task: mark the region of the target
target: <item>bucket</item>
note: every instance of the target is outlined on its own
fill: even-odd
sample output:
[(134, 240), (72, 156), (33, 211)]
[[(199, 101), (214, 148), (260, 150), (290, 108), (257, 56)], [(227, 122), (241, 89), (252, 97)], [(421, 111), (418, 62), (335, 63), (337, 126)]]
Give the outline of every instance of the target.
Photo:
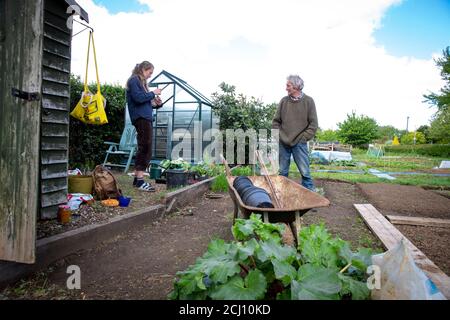
[(166, 170), (166, 181), (167, 189), (175, 188), (176, 187), (183, 186), (187, 185), (188, 172), (185, 172), (181, 170), (169, 169), (170, 170)]
[(150, 179), (155, 179), (155, 180), (160, 178), (161, 177), (162, 169), (157, 167), (153, 167), (153, 164), (152, 167), (150, 169)]
[(119, 205), (121, 207), (128, 207), (129, 204), (131, 200), (131, 197), (121, 196), (118, 197)]
[(68, 193), (75, 193), (90, 194), (92, 193), (93, 185), (93, 181), (92, 176), (82, 175), (69, 175), (68, 178)]
[(263, 208), (274, 208), (274, 207), (270, 198), (269, 194), (264, 189), (256, 187), (253, 187), (246, 189), (244, 193), (242, 195), (242, 200), (246, 205), (254, 207)]

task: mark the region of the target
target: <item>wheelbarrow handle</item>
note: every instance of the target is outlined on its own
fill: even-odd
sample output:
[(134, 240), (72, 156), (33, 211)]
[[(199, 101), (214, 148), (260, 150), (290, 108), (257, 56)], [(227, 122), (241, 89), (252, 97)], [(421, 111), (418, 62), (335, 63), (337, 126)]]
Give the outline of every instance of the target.
[(220, 158), (221, 158), (223, 165), (224, 163), (226, 174), (229, 177), (233, 176), (231, 175), (231, 171), (230, 169), (227, 161), (224, 157), (223, 154), (220, 154)]

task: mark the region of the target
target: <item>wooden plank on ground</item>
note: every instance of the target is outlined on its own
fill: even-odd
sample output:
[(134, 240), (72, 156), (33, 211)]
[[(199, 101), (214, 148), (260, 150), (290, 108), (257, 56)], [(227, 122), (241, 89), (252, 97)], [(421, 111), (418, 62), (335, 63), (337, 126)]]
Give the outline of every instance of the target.
[[(390, 231), (385, 228), (383, 222), (379, 220), (377, 216), (373, 214), (369, 207), (366, 207), (366, 204), (353, 204), (370, 229), (380, 240), (383, 244), (385, 248), (389, 250), (393, 248), (397, 245), (398, 241), (395, 237)], [(383, 219), (385, 217), (381, 216)]]
[(393, 224), (408, 225), (423, 226), (438, 227), (442, 227), (449, 228), (450, 226), (450, 219), (427, 218), (421, 217), (396, 216), (394, 215), (386, 215), (387, 219)]
[(410, 251), (417, 266), (422, 269), (425, 273), (435, 284), (447, 299), (450, 299), (450, 278), (438, 267), (422, 252), (394, 226), (379, 212), (370, 204), (354, 204), (354, 205), (368, 226), (383, 243), (388, 250), (396, 246), (403, 238), (406, 246)]

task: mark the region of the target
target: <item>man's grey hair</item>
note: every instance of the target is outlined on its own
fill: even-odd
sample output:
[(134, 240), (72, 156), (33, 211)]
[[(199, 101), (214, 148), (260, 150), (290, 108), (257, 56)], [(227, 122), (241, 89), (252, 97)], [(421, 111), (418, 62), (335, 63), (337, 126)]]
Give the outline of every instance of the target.
[(301, 91), (302, 89), (303, 91), (304, 83), (304, 82), (302, 78), (299, 77), (301, 76), (295, 75), (289, 75), (287, 78), (287, 80), (293, 84), (293, 87)]

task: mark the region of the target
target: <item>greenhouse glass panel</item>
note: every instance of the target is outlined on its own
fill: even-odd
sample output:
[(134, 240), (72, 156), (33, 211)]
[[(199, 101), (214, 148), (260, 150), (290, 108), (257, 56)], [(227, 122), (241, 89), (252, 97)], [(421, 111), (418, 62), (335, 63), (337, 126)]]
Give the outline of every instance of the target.
[(182, 102), (191, 101), (195, 101), (196, 99), (192, 94), (184, 90), (184, 88), (178, 85), (177, 84), (175, 92), (176, 96), (176, 102)]
[(195, 102), (185, 103), (176, 102), (175, 105), (175, 111), (194, 111), (194, 112), (199, 110), (199, 103)]
[(155, 112), (162, 112), (173, 111), (173, 99), (174, 98), (170, 99), (166, 102), (165, 101), (167, 100), (162, 99), (163, 103), (164, 103), (162, 107), (158, 109), (154, 109)]

